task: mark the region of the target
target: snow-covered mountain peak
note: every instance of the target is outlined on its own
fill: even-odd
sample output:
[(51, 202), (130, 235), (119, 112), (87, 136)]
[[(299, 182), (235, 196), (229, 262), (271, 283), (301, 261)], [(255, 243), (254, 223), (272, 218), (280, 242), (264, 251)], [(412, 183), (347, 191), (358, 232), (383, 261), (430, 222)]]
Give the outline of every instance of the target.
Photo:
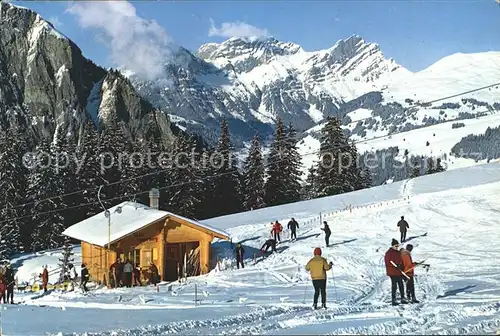
[(211, 60), (215, 60), (219, 58), (224, 58), (229, 60), (244, 57), (252, 57), (264, 61), (271, 59), (274, 56), (291, 55), (303, 50), (299, 45), (289, 42), (282, 42), (272, 37), (263, 38), (243, 37), (233, 37), (219, 44), (213, 43), (209, 43), (201, 46), (198, 51), (198, 56), (204, 59)]
[(43, 34), (50, 34), (58, 38), (67, 39), (64, 35), (55, 28), (52, 23), (43, 19), (39, 14), (30, 9), (12, 4), (7, 2), (0, 2), (0, 24), (11, 22), (24, 23), (21, 25), (16, 25), (19, 30), (29, 29), (27, 32), (30, 38), (31, 44), (36, 44), (37, 39)]

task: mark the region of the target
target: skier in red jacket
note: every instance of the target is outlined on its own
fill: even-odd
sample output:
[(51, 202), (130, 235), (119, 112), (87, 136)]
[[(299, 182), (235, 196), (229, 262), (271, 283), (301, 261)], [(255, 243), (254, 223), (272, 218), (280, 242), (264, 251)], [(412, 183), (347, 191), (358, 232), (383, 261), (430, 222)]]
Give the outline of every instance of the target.
[(404, 294), (403, 275), (402, 273), (403, 269), (403, 263), (399, 249), (399, 242), (392, 238), (391, 247), (386, 253), (385, 258), (386, 274), (390, 277), (391, 281), (391, 291), (392, 305), (396, 305), (400, 304), (396, 300), (396, 287), (399, 287), (399, 290), (401, 298), (401, 303), (405, 304), (408, 303), (405, 298)]
[(278, 242), (280, 242), (280, 234), (282, 230), (283, 229), (281, 224), (277, 221), (276, 220), (272, 227), (271, 234), (275, 235), (274, 236), (274, 239)]

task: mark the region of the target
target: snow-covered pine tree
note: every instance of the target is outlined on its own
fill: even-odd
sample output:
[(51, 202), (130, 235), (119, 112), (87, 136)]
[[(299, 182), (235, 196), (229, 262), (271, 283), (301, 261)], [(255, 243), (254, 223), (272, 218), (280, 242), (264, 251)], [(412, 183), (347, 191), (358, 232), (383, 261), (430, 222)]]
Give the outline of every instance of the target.
[(281, 164), (282, 164), (284, 174), (285, 197), (282, 204), (300, 201), (301, 185), (301, 179), (302, 173), (301, 169), (302, 165), (302, 159), (298, 151), (297, 145), (296, 132), (291, 123), (286, 129), (285, 139), (286, 151)]
[(200, 202), (200, 196), (202, 189), (202, 182), (196, 174), (198, 170), (198, 162), (195, 160), (191, 160), (191, 156), (189, 156), (195, 145), (192, 139), (187, 139), (184, 135), (179, 135), (175, 142), (173, 154), (173, 162), (172, 167), (169, 171), (170, 178), (173, 183), (168, 189), (168, 209), (175, 213), (191, 218), (196, 218), (196, 209)]
[[(141, 152), (146, 153), (148, 157), (144, 163), (142, 171), (145, 176), (137, 181), (143, 190), (149, 191), (153, 188), (160, 188), (166, 186), (167, 182), (167, 173), (169, 165), (168, 161), (162, 153), (166, 153), (167, 149), (162, 140), (159, 128), (156, 122), (155, 116), (151, 116), (148, 122), (148, 132), (146, 135), (146, 140), (142, 148)], [(160, 203), (168, 196), (170, 191), (168, 189), (160, 189)], [(149, 193), (142, 193), (139, 198), (142, 203), (147, 204), (149, 203)]]
[(215, 168), (214, 188), (212, 192), (212, 202), (216, 216), (230, 214), (243, 210), (243, 203), (241, 183), (241, 177), (238, 169), (236, 156), (233, 154), (234, 148), (231, 142), (228, 124), (226, 119), (221, 120), (221, 128), (220, 137), (213, 161)]
[(78, 181), (78, 177), (76, 173), (77, 169), (77, 162), (75, 161), (76, 145), (72, 137), (70, 138), (64, 130), (58, 128), (56, 134), (56, 142), (53, 146), (54, 156), (56, 158), (55, 167), (56, 171), (55, 171), (61, 187), (61, 195), (67, 195), (63, 197), (64, 203), (68, 208), (60, 212), (64, 219), (66, 228), (84, 219), (82, 216), (82, 210), (75, 207), (83, 203), (83, 194), (76, 191), (81, 190)]
[(317, 196), (317, 183), (316, 168), (314, 163), (308, 170), (308, 174), (304, 185), (302, 191), (302, 200), (308, 200), (315, 199)]
[(421, 164), (420, 157), (412, 157), (410, 160), (411, 163), (410, 178), (413, 178), (421, 176)]
[(343, 193), (349, 191), (345, 183), (346, 176), (346, 169), (342, 166), (344, 154), (349, 153), (350, 148), (347, 138), (342, 130), (339, 118), (328, 117), (325, 125), (321, 131), (319, 158), (317, 170), (317, 184), (318, 188), (317, 192), (319, 197), (334, 195)]
[(30, 247), (32, 251), (55, 248), (61, 246), (63, 239), (61, 234), (65, 228), (64, 220), (60, 210), (65, 208), (64, 199), (60, 197), (62, 188), (61, 181), (56, 173), (55, 164), (54, 148), (50, 144), (48, 139), (43, 139), (41, 143), (38, 147), (37, 153), (39, 158), (35, 168), (31, 171), (30, 178), (30, 186), (29, 193), (34, 203), (32, 210), (32, 217), (31, 219), (35, 226), (31, 234), (31, 242)]
[(361, 177), (361, 182), (362, 188), (368, 188), (372, 187), (372, 174), (369, 168), (365, 167), (363, 168), (362, 168), (360, 173)]
[(267, 206), (272, 206), (284, 204), (300, 200), (300, 193), (301, 189), (300, 180), (300, 171), (301, 159), (296, 147), (295, 132), (292, 127), (286, 129), (281, 119), (278, 119), (272, 145), (267, 160), (267, 179), (265, 183), (265, 196), (264, 200)]
[(436, 172), (435, 170), (434, 159), (431, 157), (430, 156), (427, 160), (427, 167), (426, 174), (432, 174)]
[(116, 116), (106, 125), (101, 134), (99, 149), (102, 161), (104, 164), (102, 168), (104, 180), (106, 184), (113, 184), (107, 185), (102, 190), (105, 196), (104, 204), (109, 207), (125, 200), (131, 200), (133, 194), (139, 190), (137, 180), (132, 180), (125, 182), (121, 181), (135, 177), (136, 173), (129, 163), (129, 157), (133, 151), (133, 147)]
[(435, 171), (436, 173), (445, 171), (446, 170), (443, 166), (441, 162), (442, 162), (441, 158), (437, 158), (436, 160), (436, 164)]
[(262, 149), (259, 135), (255, 134), (247, 157), (245, 162), (244, 171), (244, 190), (243, 194), (244, 200), (244, 210), (252, 210), (261, 208), (265, 206), (264, 199), (265, 168), (262, 153)]
[(0, 201), (0, 218), (4, 221), (0, 226), (0, 258), (8, 259), (14, 253), (22, 250), (24, 243), (29, 241), (29, 228), (23, 225), (30, 222), (24, 219), (25, 212), (25, 207), (20, 205), (26, 202), (26, 190), (27, 186), (28, 170), (23, 162), (23, 156), (27, 151), (27, 145), (24, 137), (17, 128), (12, 128), (0, 134), (0, 190), (2, 190)]
[(345, 187), (348, 191), (352, 191), (359, 190), (365, 188), (363, 178), (361, 172), (362, 171), (358, 165), (358, 155), (357, 148), (354, 142), (351, 142), (348, 147), (348, 151), (344, 157), (343, 167), (347, 167), (345, 169)]
[(61, 258), (59, 258), (59, 263), (58, 265), (60, 269), (61, 269), (59, 282), (63, 282), (65, 280), (64, 278), (69, 272), (69, 270), (68, 265), (74, 261), (73, 254), (74, 256), (72, 241), (71, 243), (71, 238), (65, 236), (62, 254)]
[(272, 145), (266, 161), (267, 171), (266, 170), (265, 195), (264, 201), (267, 206), (273, 206), (283, 204), (286, 196), (284, 191), (285, 187), (283, 184), (284, 173), (282, 167), (282, 163), (286, 154), (286, 133), (284, 125), (281, 119), (277, 120), (276, 128)]
[(211, 158), (215, 158), (215, 149), (209, 148), (210, 149), (205, 149), (201, 155), (198, 174), (202, 182), (201, 188), (200, 203), (197, 210), (197, 217), (195, 218), (203, 219), (215, 217), (218, 212), (214, 208), (212, 204), (213, 200), (213, 193), (215, 186), (216, 177), (217, 172), (213, 164), (211, 164)]
[(100, 185), (104, 184), (104, 180), (100, 169), (99, 136), (97, 131), (91, 119), (88, 119), (84, 126), (82, 136), (77, 148), (77, 157), (80, 164), (76, 171), (78, 190), (84, 190), (81, 195), (81, 201), (82, 207), (77, 209), (80, 221), (99, 213), (101, 209), (98, 203), (97, 192)]

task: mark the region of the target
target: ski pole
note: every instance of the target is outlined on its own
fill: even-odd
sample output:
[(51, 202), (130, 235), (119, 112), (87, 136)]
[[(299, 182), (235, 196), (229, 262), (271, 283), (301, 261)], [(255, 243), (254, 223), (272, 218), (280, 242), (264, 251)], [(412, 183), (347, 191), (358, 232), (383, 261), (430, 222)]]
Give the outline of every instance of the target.
[(306, 284), (304, 291), (303, 299), (302, 303), (305, 304), (306, 300), (307, 289), (308, 287)]
[(332, 277), (332, 282), (334, 289), (335, 300), (338, 301), (337, 289), (336, 288), (334, 277), (333, 269), (331, 269)]
[(403, 274), (409, 281), (410, 279), (410, 277), (404, 272), (398, 269), (397, 265), (391, 260), (390, 263), (400, 271), (402, 275)]

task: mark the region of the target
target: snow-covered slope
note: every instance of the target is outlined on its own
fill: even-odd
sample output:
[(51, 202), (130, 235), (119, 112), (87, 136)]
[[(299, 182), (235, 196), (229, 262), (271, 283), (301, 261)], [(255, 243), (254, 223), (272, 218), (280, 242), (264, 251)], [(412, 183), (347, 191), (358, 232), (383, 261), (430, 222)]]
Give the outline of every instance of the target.
[[(497, 234), (497, 212), (500, 171), (500, 165), (490, 164), (451, 171), (343, 195), (213, 219), (208, 222), (230, 231), (234, 242), (241, 242), (246, 252), (245, 269), (235, 269), (229, 242), (215, 242), (212, 247), (221, 259), (220, 267), (207, 275), (188, 279), (187, 283), (162, 284), (158, 292), (151, 287), (109, 290), (96, 288), (88, 297), (77, 293), (51, 292), (47, 295), (31, 294), (15, 294), (26, 304), (7, 308), (2, 312), (3, 330), (6, 334), (54, 334), (123, 335), (192, 334), (409, 334), (493, 334), (500, 326), (498, 301), (500, 297), (499, 266), (492, 262), (500, 257), (499, 252), (490, 246)], [(408, 240), (414, 245), (413, 260), (426, 260), (431, 266), (428, 272), (421, 268), (416, 269), (416, 294), (423, 304), (396, 308), (384, 303), (390, 298), (390, 282), (385, 273), (383, 258), (392, 238), (399, 238), (395, 223), (404, 214), (410, 225)], [(313, 288), (303, 265), (312, 257), (313, 248), (320, 246), (323, 250), (323, 256), (334, 263), (333, 271), (328, 272), (327, 295), (328, 311), (311, 311)], [(299, 221), (298, 240), (290, 243), (286, 231), (277, 253), (253, 265), (253, 257), (269, 234), (269, 222), (278, 218), (284, 224), (292, 215)], [(332, 230), (331, 247), (325, 248), (320, 220), (327, 220)], [(334, 212), (348, 205), (356, 206), (351, 210)], [(23, 260), (37, 261), (37, 255)]]

